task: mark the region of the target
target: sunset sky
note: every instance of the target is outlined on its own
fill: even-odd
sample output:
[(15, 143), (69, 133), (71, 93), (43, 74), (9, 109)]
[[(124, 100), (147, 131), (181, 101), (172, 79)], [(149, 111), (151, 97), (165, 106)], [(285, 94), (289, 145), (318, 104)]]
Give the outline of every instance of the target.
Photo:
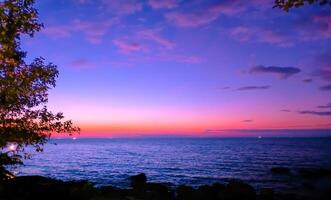
[(82, 128), (82, 136), (102, 136), (148, 134), (188, 134), (201, 135), (209, 133), (216, 133), (224, 129), (312, 129), (331, 128), (331, 6), (309, 6), (287, 12), (273, 8), (273, 0), (253, 0), (249, 1), (233, 0), (214, 1), (200, 0), (148, 0), (144, 1), (124, 0), (37, 0), (36, 5), (45, 28), (32, 39), (23, 38), (23, 49), (27, 51), (29, 59), (40, 56), (58, 65), (60, 72), (56, 88), (50, 92), (49, 107), (55, 111), (64, 111), (66, 118), (71, 119)]

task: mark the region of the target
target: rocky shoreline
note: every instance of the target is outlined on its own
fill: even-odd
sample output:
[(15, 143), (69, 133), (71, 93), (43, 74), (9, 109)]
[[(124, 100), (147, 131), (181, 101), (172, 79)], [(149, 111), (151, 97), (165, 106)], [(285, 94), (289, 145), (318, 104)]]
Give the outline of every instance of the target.
[[(277, 193), (271, 188), (265, 188), (258, 190), (246, 183), (239, 181), (231, 181), (225, 184), (217, 183), (210, 185), (205, 185), (195, 188), (188, 186), (182, 185), (175, 188), (170, 188), (163, 184), (159, 183), (149, 183), (145, 174), (140, 174), (130, 177), (131, 183), (131, 188), (127, 189), (123, 189), (112, 186), (95, 187), (93, 184), (87, 181), (63, 181), (40, 176), (20, 176), (6, 180), (0, 181), (0, 200), (37, 200), (35, 199), (51, 200), (55, 199), (100, 200), (112, 199), (117, 200), (208, 200), (309, 200), (324, 200), (331, 199), (331, 171), (324, 169), (303, 169), (299, 171), (301, 177), (306, 180), (305, 185), (303, 185), (301, 190), (293, 193)], [(291, 169), (280, 167), (271, 168), (271, 173), (287, 176), (291, 176)], [(302, 193), (302, 190), (311, 191), (308, 193)]]

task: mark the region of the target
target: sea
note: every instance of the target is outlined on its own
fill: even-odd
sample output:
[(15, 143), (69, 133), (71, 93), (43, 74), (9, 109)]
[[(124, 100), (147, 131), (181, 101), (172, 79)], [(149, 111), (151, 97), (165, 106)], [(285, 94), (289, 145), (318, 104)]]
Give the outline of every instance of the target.
[(296, 170), (304, 168), (312, 169), (323, 168), (331, 169), (331, 138), (263, 138), (258, 138), (128, 138), (106, 139), (52, 139), (44, 148), (44, 153), (33, 153), (31, 159), (25, 160), (24, 165), (17, 166), (12, 169), (17, 175), (40, 175), (63, 180), (89, 180), (97, 186), (111, 185), (122, 188), (127, 188), (130, 184), (129, 177), (141, 173), (145, 173), (149, 181), (167, 184), (169, 186), (188, 185), (196, 187), (217, 182), (226, 183), (232, 180), (240, 180), (248, 183), (257, 188), (267, 188), (271, 187), (277, 190), (295, 190), (299, 183), (295, 178), (271, 173), (270, 168), (275, 167), (285, 167), (290, 168), (294, 174)]

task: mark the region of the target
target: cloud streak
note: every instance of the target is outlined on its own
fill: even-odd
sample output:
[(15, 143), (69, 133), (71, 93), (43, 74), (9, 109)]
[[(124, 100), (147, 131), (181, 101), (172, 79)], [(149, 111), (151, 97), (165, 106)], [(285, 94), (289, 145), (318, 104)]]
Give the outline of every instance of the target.
[(279, 76), (282, 79), (286, 79), (292, 76), (301, 72), (302, 71), (298, 68), (294, 67), (287, 67), (269, 66), (258, 65), (260, 66), (255, 66), (250, 69), (249, 72), (249, 73), (254, 74), (271, 74)]
[(238, 16), (239, 14), (251, 9), (251, 8), (256, 9), (262, 10), (266, 8), (272, 8), (272, 0), (253, 0), (249, 1), (235, 0), (224, 0), (216, 3), (211, 4), (207, 5), (199, 5), (200, 10), (190, 11), (177, 11), (171, 12), (166, 14), (165, 17), (169, 23), (173, 24), (179, 27), (197, 27), (207, 25), (213, 22), (223, 15), (226, 16)]
[(327, 108), (331, 108), (331, 103), (327, 103), (329, 104), (317, 106), (319, 108), (323, 108), (321, 109)]
[(325, 66), (318, 70), (313, 73), (314, 76), (318, 77), (322, 80), (326, 81), (331, 82), (331, 62), (330, 65)]
[(331, 116), (331, 111), (324, 112), (322, 111), (312, 111), (308, 110), (306, 111), (299, 111), (300, 114), (302, 114), (315, 115), (320, 116)]
[(238, 88), (237, 91), (241, 91), (256, 90), (263, 90), (271, 88), (271, 86), (266, 85), (264, 86), (246, 86)]
[(331, 84), (329, 84), (327, 85), (322, 86), (321, 85), (320, 90), (325, 91), (331, 91)]
[(274, 31), (270, 29), (260, 28), (256, 27), (238, 26), (237, 27), (231, 28), (228, 32), (231, 38), (241, 42), (256, 42), (263, 43), (280, 46), (281, 47), (289, 47), (294, 45), (293, 43), (288, 36), (283, 34), (279, 32)]
[(127, 40), (121, 39), (114, 39), (113, 42), (119, 49), (120, 51), (121, 52), (125, 54), (129, 54), (130, 53), (139, 51), (143, 50), (143, 47), (139, 44), (135, 42), (128, 42)]
[(146, 30), (142, 30), (137, 33), (137, 37), (140, 39), (152, 41), (158, 44), (167, 49), (172, 49), (177, 45), (169, 40), (168, 40), (160, 35), (157, 30), (145, 29)]
[(245, 8), (239, 6), (240, 2), (240, 1), (235, 0), (227, 1), (222, 1), (218, 3), (211, 5), (207, 6), (207, 8), (197, 11), (193, 12), (178, 12), (180, 11), (171, 12), (166, 14), (165, 17), (168, 21), (169, 22), (176, 25), (176, 26), (183, 27), (196, 27), (206, 25), (214, 21), (222, 14), (231, 16), (243, 11)]
[(150, 6), (154, 9), (170, 9), (174, 8), (178, 6), (176, 0), (149, 0), (148, 2)]
[(76, 59), (78, 60), (73, 60), (70, 64), (71, 67), (76, 69), (80, 69), (95, 68), (96, 66), (95, 64), (86, 59)]
[(112, 19), (101, 21), (100, 22), (96, 21), (89, 21), (75, 20), (71, 22), (71, 23), (67, 25), (57, 26), (50, 26), (43, 30), (43, 33), (51, 37), (56, 39), (61, 38), (67, 38), (77, 33), (82, 33), (87, 41), (91, 43), (92, 44), (98, 44), (102, 42), (103, 36), (107, 33), (108, 29), (118, 22), (118, 18), (112, 18)]

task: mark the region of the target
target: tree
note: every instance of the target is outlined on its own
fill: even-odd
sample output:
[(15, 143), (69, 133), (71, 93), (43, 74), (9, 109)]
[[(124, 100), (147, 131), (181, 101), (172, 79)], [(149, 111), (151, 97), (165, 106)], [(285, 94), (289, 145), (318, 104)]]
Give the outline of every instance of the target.
[(47, 109), (48, 95), (48, 90), (55, 87), (58, 74), (57, 66), (51, 63), (46, 64), (42, 57), (36, 58), (29, 64), (25, 62), (27, 53), (20, 48), (20, 44), (21, 36), (26, 35), (33, 38), (34, 33), (40, 31), (43, 26), (38, 20), (38, 12), (33, 6), (35, 0), (5, 0), (0, 2), (0, 106), (0, 172), (7, 173), (2, 166), (10, 164), (17, 164), (22, 163), (22, 160), (30, 156), (25, 150), (26, 146), (31, 146), (38, 152), (43, 151), (43, 146), (49, 139), (52, 133), (70, 133), (79, 132), (79, 128), (73, 126), (72, 121), (65, 121), (62, 113), (53, 113)]
[(292, 8), (297, 8), (303, 6), (307, 4), (311, 4), (318, 3), (321, 5), (331, 5), (331, 0), (275, 0), (275, 5), (273, 6), (281, 9), (287, 12)]

